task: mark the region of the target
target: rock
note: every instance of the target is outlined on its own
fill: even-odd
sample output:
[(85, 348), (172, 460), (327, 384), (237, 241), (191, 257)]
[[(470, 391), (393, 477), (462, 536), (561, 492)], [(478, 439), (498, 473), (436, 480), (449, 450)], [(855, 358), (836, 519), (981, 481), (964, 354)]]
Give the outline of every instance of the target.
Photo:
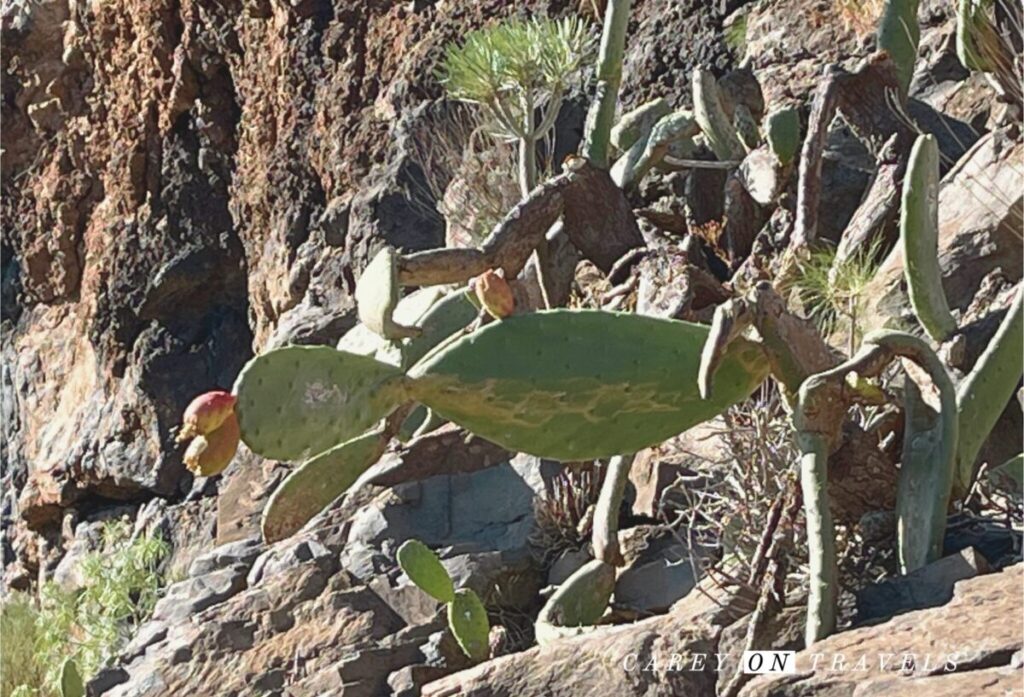
[(568, 550), (561, 553), (552, 564), (548, 572), (547, 581), (547, 585), (557, 587), (567, 579), (577, 570), (589, 561), (592, 557), (588, 549), (581, 549), (579, 550)]
[(694, 695), (715, 695), (716, 660), (714, 655), (720, 628), (712, 623), (711, 602), (702, 594), (693, 594), (676, 605), (669, 614), (626, 625), (601, 627), (590, 633), (498, 658), (427, 684), (421, 693), (426, 697), (573, 697), (579, 695), (618, 695), (622, 697), (659, 694)]
[(989, 572), (988, 562), (973, 547), (956, 554), (942, 558), (909, 574), (866, 586), (856, 593), (856, 623), (861, 624), (873, 620), (891, 617), (908, 611), (941, 605), (949, 601), (953, 596), (954, 585), (959, 581)]
[(707, 553), (696, 550), (692, 555), (690, 549), (666, 531), (654, 526), (638, 526), (619, 531), (619, 544), (626, 563), (618, 572), (614, 594), (614, 606), (627, 609), (643, 616), (663, 612), (691, 592), (700, 578), (702, 564)]
[(1001, 572), (964, 580), (956, 584), (951, 602), (941, 607), (912, 611), (880, 624), (840, 632), (796, 654), (797, 674), (759, 676), (740, 691), (742, 697), (799, 695), (805, 697), (820, 695), (828, 697), (893, 694), (1007, 694), (999, 689), (1013, 680), (1018, 687), (1021, 679), (1020, 666), (1008, 669), (1014, 654), (1021, 651), (1024, 641), (1019, 624), (1006, 618), (1019, 616), (1024, 565), (1018, 564)]
[(152, 616), (153, 621), (177, 622), (196, 614), (233, 596), (246, 585), (246, 576), (249, 567), (243, 563), (234, 565), (176, 583), (168, 587), (165, 594), (156, 604)]

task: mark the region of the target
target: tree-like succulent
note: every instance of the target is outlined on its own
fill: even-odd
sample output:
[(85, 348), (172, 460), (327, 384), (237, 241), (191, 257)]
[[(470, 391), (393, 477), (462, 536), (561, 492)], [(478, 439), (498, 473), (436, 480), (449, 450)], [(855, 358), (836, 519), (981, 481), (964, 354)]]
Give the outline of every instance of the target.
[(537, 184), (536, 145), (552, 128), (567, 89), (591, 55), (593, 42), (585, 23), (577, 17), (558, 20), (543, 19), (507, 20), (469, 33), (462, 42), (448, 46), (441, 69), (440, 79), (450, 98), (478, 104), (488, 112), (495, 125), (494, 134), (501, 138), (518, 141), (520, 145), (519, 179), (524, 197)]
[(395, 555), (399, 565), (412, 582), (429, 595), (438, 601), (446, 604), (449, 627), (463, 652), (475, 662), (486, 660), (490, 654), (488, 641), (490, 628), (488, 617), (482, 602), (472, 589), (464, 588), (456, 590), (449, 574), (435, 553), (420, 541), (412, 539), (404, 542)]

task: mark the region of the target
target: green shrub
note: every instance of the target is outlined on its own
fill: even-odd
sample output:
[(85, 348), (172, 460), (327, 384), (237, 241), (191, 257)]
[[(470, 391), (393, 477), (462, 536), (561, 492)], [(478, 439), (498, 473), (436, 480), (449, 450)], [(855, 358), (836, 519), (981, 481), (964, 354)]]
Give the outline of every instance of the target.
[(51, 580), (40, 587), (38, 611), (26, 597), (5, 602), (3, 613), (3, 672), (1, 697), (12, 695), (37, 697), (59, 694), (62, 669), (66, 659), (72, 658), (84, 679), (88, 680), (104, 663), (121, 649), (135, 630), (151, 613), (158, 597), (163, 580), (158, 570), (159, 563), (169, 550), (167, 543), (157, 536), (143, 535), (131, 540), (129, 524), (119, 521), (105, 524), (101, 550), (86, 555), (82, 561), (83, 588), (79, 591), (67, 591)]

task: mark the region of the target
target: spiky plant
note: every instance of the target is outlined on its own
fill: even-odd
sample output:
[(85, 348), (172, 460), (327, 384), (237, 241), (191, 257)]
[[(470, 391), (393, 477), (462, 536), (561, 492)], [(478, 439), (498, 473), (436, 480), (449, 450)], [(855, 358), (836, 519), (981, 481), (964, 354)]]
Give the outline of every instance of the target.
[(537, 171), (536, 156), (537, 142), (547, 134), (553, 126), (566, 91), (591, 55), (593, 43), (586, 24), (578, 16), (560, 20), (540, 19), (512, 19), (469, 33), (462, 43), (449, 45), (446, 50), (439, 78), (452, 99), (478, 104), (487, 111), (495, 126), (494, 135), (502, 139), (520, 142), (519, 181), (524, 197), (536, 184)]
[(530, 538), (531, 547), (540, 564), (545, 567), (553, 563), (562, 552), (577, 550), (584, 546), (590, 535), (590, 521), (587, 514), (597, 500), (601, 480), (595, 476), (591, 465), (583, 465), (576, 467), (567, 467), (552, 479), (550, 490), (543, 496), (534, 500), (536, 527)]
[(858, 323), (863, 313), (865, 302), (865, 289), (877, 271), (881, 241), (877, 239), (842, 262), (836, 263), (836, 249), (829, 246), (813, 251), (800, 266), (800, 274), (791, 282), (810, 315), (826, 335), (844, 328), (848, 330), (850, 355), (855, 351), (863, 332)]

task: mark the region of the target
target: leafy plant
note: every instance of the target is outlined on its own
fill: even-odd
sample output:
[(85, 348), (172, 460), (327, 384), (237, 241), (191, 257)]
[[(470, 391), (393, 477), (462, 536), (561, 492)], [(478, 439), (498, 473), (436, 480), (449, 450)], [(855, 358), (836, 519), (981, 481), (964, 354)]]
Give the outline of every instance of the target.
[(420, 541), (413, 539), (403, 543), (396, 555), (398, 563), (413, 583), (438, 601), (446, 604), (449, 626), (463, 652), (475, 662), (486, 660), (489, 655), (489, 622), (485, 608), (477, 595), (471, 588), (455, 589), (451, 578), (435, 553)]
[(36, 662), (45, 668), (44, 685), (55, 690), (60, 687), (65, 659), (72, 658), (82, 676), (87, 679), (121, 648), (138, 626), (149, 617), (159, 596), (162, 579), (157, 567), (169, 550), (168, 544), (157, 536), (143, 535), (131, 540), (128, 523), (118, 521), (105, 524), (102, 549), (89, 554), (82, 560), (83, 590), (70, 593), (51, 581), (40, 588), (40, 608), (36, 623)]
[(792, 287), (796, 290), (808, 313), (824, 334), (830, 334), (844, 326), (848, 330), (850, 354), (854, 352), (863, 333), (858, 323), (865, 306), (865, 289), (877, 270), (881, 241), (876, 239), (844, 261), (836, 262), (836, 248), (829, 246), (812, 251), (800, 265), (800, 273), (792, 282)]
[(493, 135), (501, 139), (519, 142), (519, 180), (522, 193), (526, 195), (537, 184), (536, 144), (552, 128), (570, 82), (590, 57), (593, 43), (585, 23), (579, 18), (572, 17), (560, 20), (540, 19), (506, 21), (469, 33), (462, 43), (447, 46), (439, 78), (451, 98), (478, 104), (487, 111), (494, 124)]

